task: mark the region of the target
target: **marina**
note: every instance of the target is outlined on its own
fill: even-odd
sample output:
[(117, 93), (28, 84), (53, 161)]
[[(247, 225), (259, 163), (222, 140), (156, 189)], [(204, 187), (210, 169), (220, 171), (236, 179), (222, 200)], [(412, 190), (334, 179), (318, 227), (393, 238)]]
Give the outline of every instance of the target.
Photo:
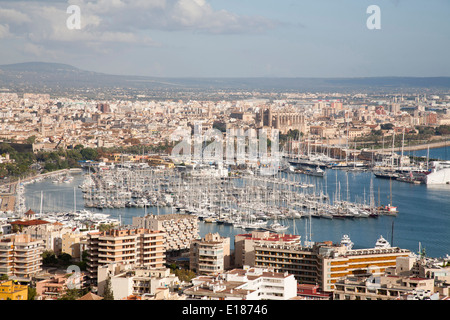
[[(309, 176), (304, 174), (281, 172), (274, 176), (261, 176), (248, 174), (243, 177), (182, 177), (173, 173), (153, 171), (148, 177), (147, 203), (141, 203), (138, 191), (114, 188), (115, 192), (103, 192), (105, 199), (123, 200), (123, 205), (116, 207), (108, 205), (103, 207), (89, 206), (89, 200), (93, 199), (92, 190), (85, 186), (96, 182), (86, 178), (90, 172), (73, 174), (73, 182), (56, 184), (49, 179), (27, 184), (24, 189), (25, 208), (40, 212), (58, 212), (73, 213), (83, 210), (104, 214), (97, 217), (98, 222), (109, 218), (112, 223), (131, 224), (132, 216), (141, 216), (148, 213), (161, 214), (176, 212), (199, 215), (200, 237), (209, 232), (218, 232), (223, 236), (233, 237), (238, 234), (247, 233), (256, 228), (270, 229), (275, 232), (300, 234), (303, 240), (340, 242), (344, 234), (348, 235), (356, 248), (373, 247), (381, 235), (393, 245), (416, 252), (420, 245), (426, 249), (428, 255), (437, 257), (444, 256), (449, 252), (450, 244), (448, 233), (450, 229), (449, 195), (450, 185), (415, 185), (387, 179), (375, 179), (371, 171), (352, 171), (327, 169), (324, 177)], [(343, 214), (327, 215), (323, 209), (336, 204), (351, 204), (356, 207), (373, 204), (379, 208), (391, 205), (399, 210), (394, 212), (380, 212), (375, 216), (353, 217)], [(124, 179), (127, 173), (134, 186), (139, 185), (127, 169), (122, 176), (115, 175), (116, 179)], [(130, 196), (135, 205), (127, 205), (125, 195)], [(141, 173), (145, 171), (150, 174), (149, 168), (141, 168)], [(123, 198), (117, 197), (122, 192)]]

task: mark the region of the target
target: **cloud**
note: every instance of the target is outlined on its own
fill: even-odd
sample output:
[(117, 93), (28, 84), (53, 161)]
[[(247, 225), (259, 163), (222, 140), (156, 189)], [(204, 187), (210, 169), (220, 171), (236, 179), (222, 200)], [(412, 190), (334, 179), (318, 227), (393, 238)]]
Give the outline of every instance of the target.
[(16, 24), (21, 24), (26, 23), (31, 21), (29, 17), (25, 14), (24, 13), (14, 9), (4, 8), (0, 8), (0, 19), (3, 23)]
[[(65, 43), (70, 42), (77, 42), (81, 45), (91, 42), (110, 44), (123, 43), (127, 44), (132, 43), (144, 46), (158, 46), (162, 44), (153, 41), (150, 35), (152, 31), (184, 31), (208, 34), (260, 33), (277, 25), (272, 21), (260, 16), (242, 16), (226, 10), (216, 10), (205, 0), (70, 0), (66, 2), (61, 0), (43, 1), (10, 1), (0, 0), (0, 37), (15, 37), (24, 39), (36, 45), (45, 45), (48, 41)], [(70, 30), (65, 24), (70, 15), (66, 9), (71, 5), (76, 5), (80, 8), (81, 30)]]
[[(0, 0), (0, 41), (9, 40), (8, 57), (20, 57), (13, 52), (19, 52), (28, 59), (75, 61), (96, 61), (100, 58), (99, 64), (106, 60), (111, 61), (120, 57), (142, 57), (142, 55), (159, 57), (165, 48), (157, 50), (147, 50), (159, 47), (172, 48), (171, 39), (177, 39), (184, 34), (222, 35), (237, 34), (260, 34), (280, 24), (264, 17), (255, 15), (243, 15), (213, 6), (210, 0), (44, 0), (40, 1)], [(71, 4), (80, 7), (80, 29), (71, 29), (67, 27), (67, 20), (74, 13), (66, 11)], [(172, 33), (164, 38), (164, 33)], [(3, 53), (0, 57), (5, 57), (8, 53)], [(153, 37), (159, 38), (156, 42)]]
[(100, 0), (93, 2), (86, 0), (71, 0), (70, 3), (79, 5), (82, 11), (96, 15), (102, 18), (102, 28), (113, 29), (146, 30), (179, 31), (188, 31), (201, 32), (206, 34), (237, 33), (250, 33), (261, 32), (275, 26), (274, 22), (266, 18), (255, 16), (241, 16), (226, 10), (215, 10), (206, 0)]
[(10, 37), (9, 27), (8, 25), (4, 25), (0, 24), (0, 39)]

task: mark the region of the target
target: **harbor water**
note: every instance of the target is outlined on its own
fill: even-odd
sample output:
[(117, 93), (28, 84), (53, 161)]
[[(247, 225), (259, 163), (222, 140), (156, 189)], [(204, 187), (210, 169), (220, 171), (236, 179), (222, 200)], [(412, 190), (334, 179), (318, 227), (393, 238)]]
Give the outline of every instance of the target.
[[(294, 219), (286, 219), (281, 222), (290, 227), (284, 233), (299, 234), (303, 239), (316, 242), (325, 241), (339, 242), (344, 234), (349, 235), (356, 248), (372, 248), (381, 235), (394, 246), (418, 252), (419, 248), (425, 249), (427, 257), (442, 257), (450, 253), (450, 185), (431, 186), (422, 184), (418, 185), (374, 177), (371, 171), (351, 171), (326, 169), (326, 177), (306, 176), (307, 181), (324, 191), (333, 199), (337, 196), (341, 199), (361, 203), (368, 203), (371, 191), (377, 205), (387, 205), (392, 200), (392, 204), (398, 207), (398, 214), (394, 216), (383, 215), (375, 218), (331, 219), (305, 217)], [(38, 213), (43, 212), (70, 211), (84, 209), (84, 201), (82, 191), (77, 187), (83, 183), (83, 174), (76, 173), (72, 182), (55, 184), (49, 179), (27, 184), (25, 188), (25, 202), (27, 209), (31, 209)], [(164, 214), (175, 212), (172, 208), (147, 207), (143, 208), (98, 209), (94, 208), (85, 208), (92, 211), (110, 214), (110, 217), (120, 219), (123, 225), (132, 224), (132, 216), (142, 216), (147, 213)], [(248, 233), (248, 231), (224, 224), (208, 223), (201, 221), (199, 225), (200, 236), (217, 231), (221, 236), (230, 237), (232, 243), (236, 234)], [(430, 149), (430, 156), (444, 160), (450, 155), (449, 147), (437, 149)], [(426, 155), (427, 151), (419, 153)], [(420, 156), (417, 150), (415, 155)]]

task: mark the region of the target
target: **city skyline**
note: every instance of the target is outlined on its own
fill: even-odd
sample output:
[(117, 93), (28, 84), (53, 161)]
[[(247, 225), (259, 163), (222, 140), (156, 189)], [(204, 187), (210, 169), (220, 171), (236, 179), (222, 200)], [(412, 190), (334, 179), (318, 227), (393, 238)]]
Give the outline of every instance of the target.
[[(69, 64), (81, 69), (110, 74), (164, 77), (370, 77), (393, 76), (428, 77), (450, 76), (450, 67), (445, 54), (449, 48), (447, 39), (450, 26), (446, 17), (450, 4), (439, 0), (429, 2), (388, 0), (370, 1), (284, 1), (275, 3), (270, 1), (221, 1), (217, 0), (87, 1), (83, 0), (59, 1), (16, 1), (2, 0), (0, 4), (0, 42), (3, 48), (0, 58), (3, 64), (39, 61)], [(380, 6), (380, 30), (371, 30), (365, 24), (371, 15), (366, 12), (370, 5)], [(69, 29), (68, 24), (71, 13), (68, 9), (73, 4), (80, 9), (80, 29)]]

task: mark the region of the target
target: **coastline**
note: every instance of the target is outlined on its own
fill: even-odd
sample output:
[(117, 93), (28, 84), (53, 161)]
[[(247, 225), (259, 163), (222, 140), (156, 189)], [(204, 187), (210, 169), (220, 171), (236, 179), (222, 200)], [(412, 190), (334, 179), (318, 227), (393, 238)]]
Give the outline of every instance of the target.
[[(405, 146), (403, 147), (403, 151), (408, 151), (427, 150), (428, 148), (432, 149), (450, 146), (450, 140), (446, 140), (444, 141), (434, 142), (410, 146)], [(385, 148), (383, 149), (379, 149), (379, 151), (384, 152), (391, 152), (392, 148)], [(396, 151), (402, 151), (402, 147), (395, 147), (393, 150)]]

